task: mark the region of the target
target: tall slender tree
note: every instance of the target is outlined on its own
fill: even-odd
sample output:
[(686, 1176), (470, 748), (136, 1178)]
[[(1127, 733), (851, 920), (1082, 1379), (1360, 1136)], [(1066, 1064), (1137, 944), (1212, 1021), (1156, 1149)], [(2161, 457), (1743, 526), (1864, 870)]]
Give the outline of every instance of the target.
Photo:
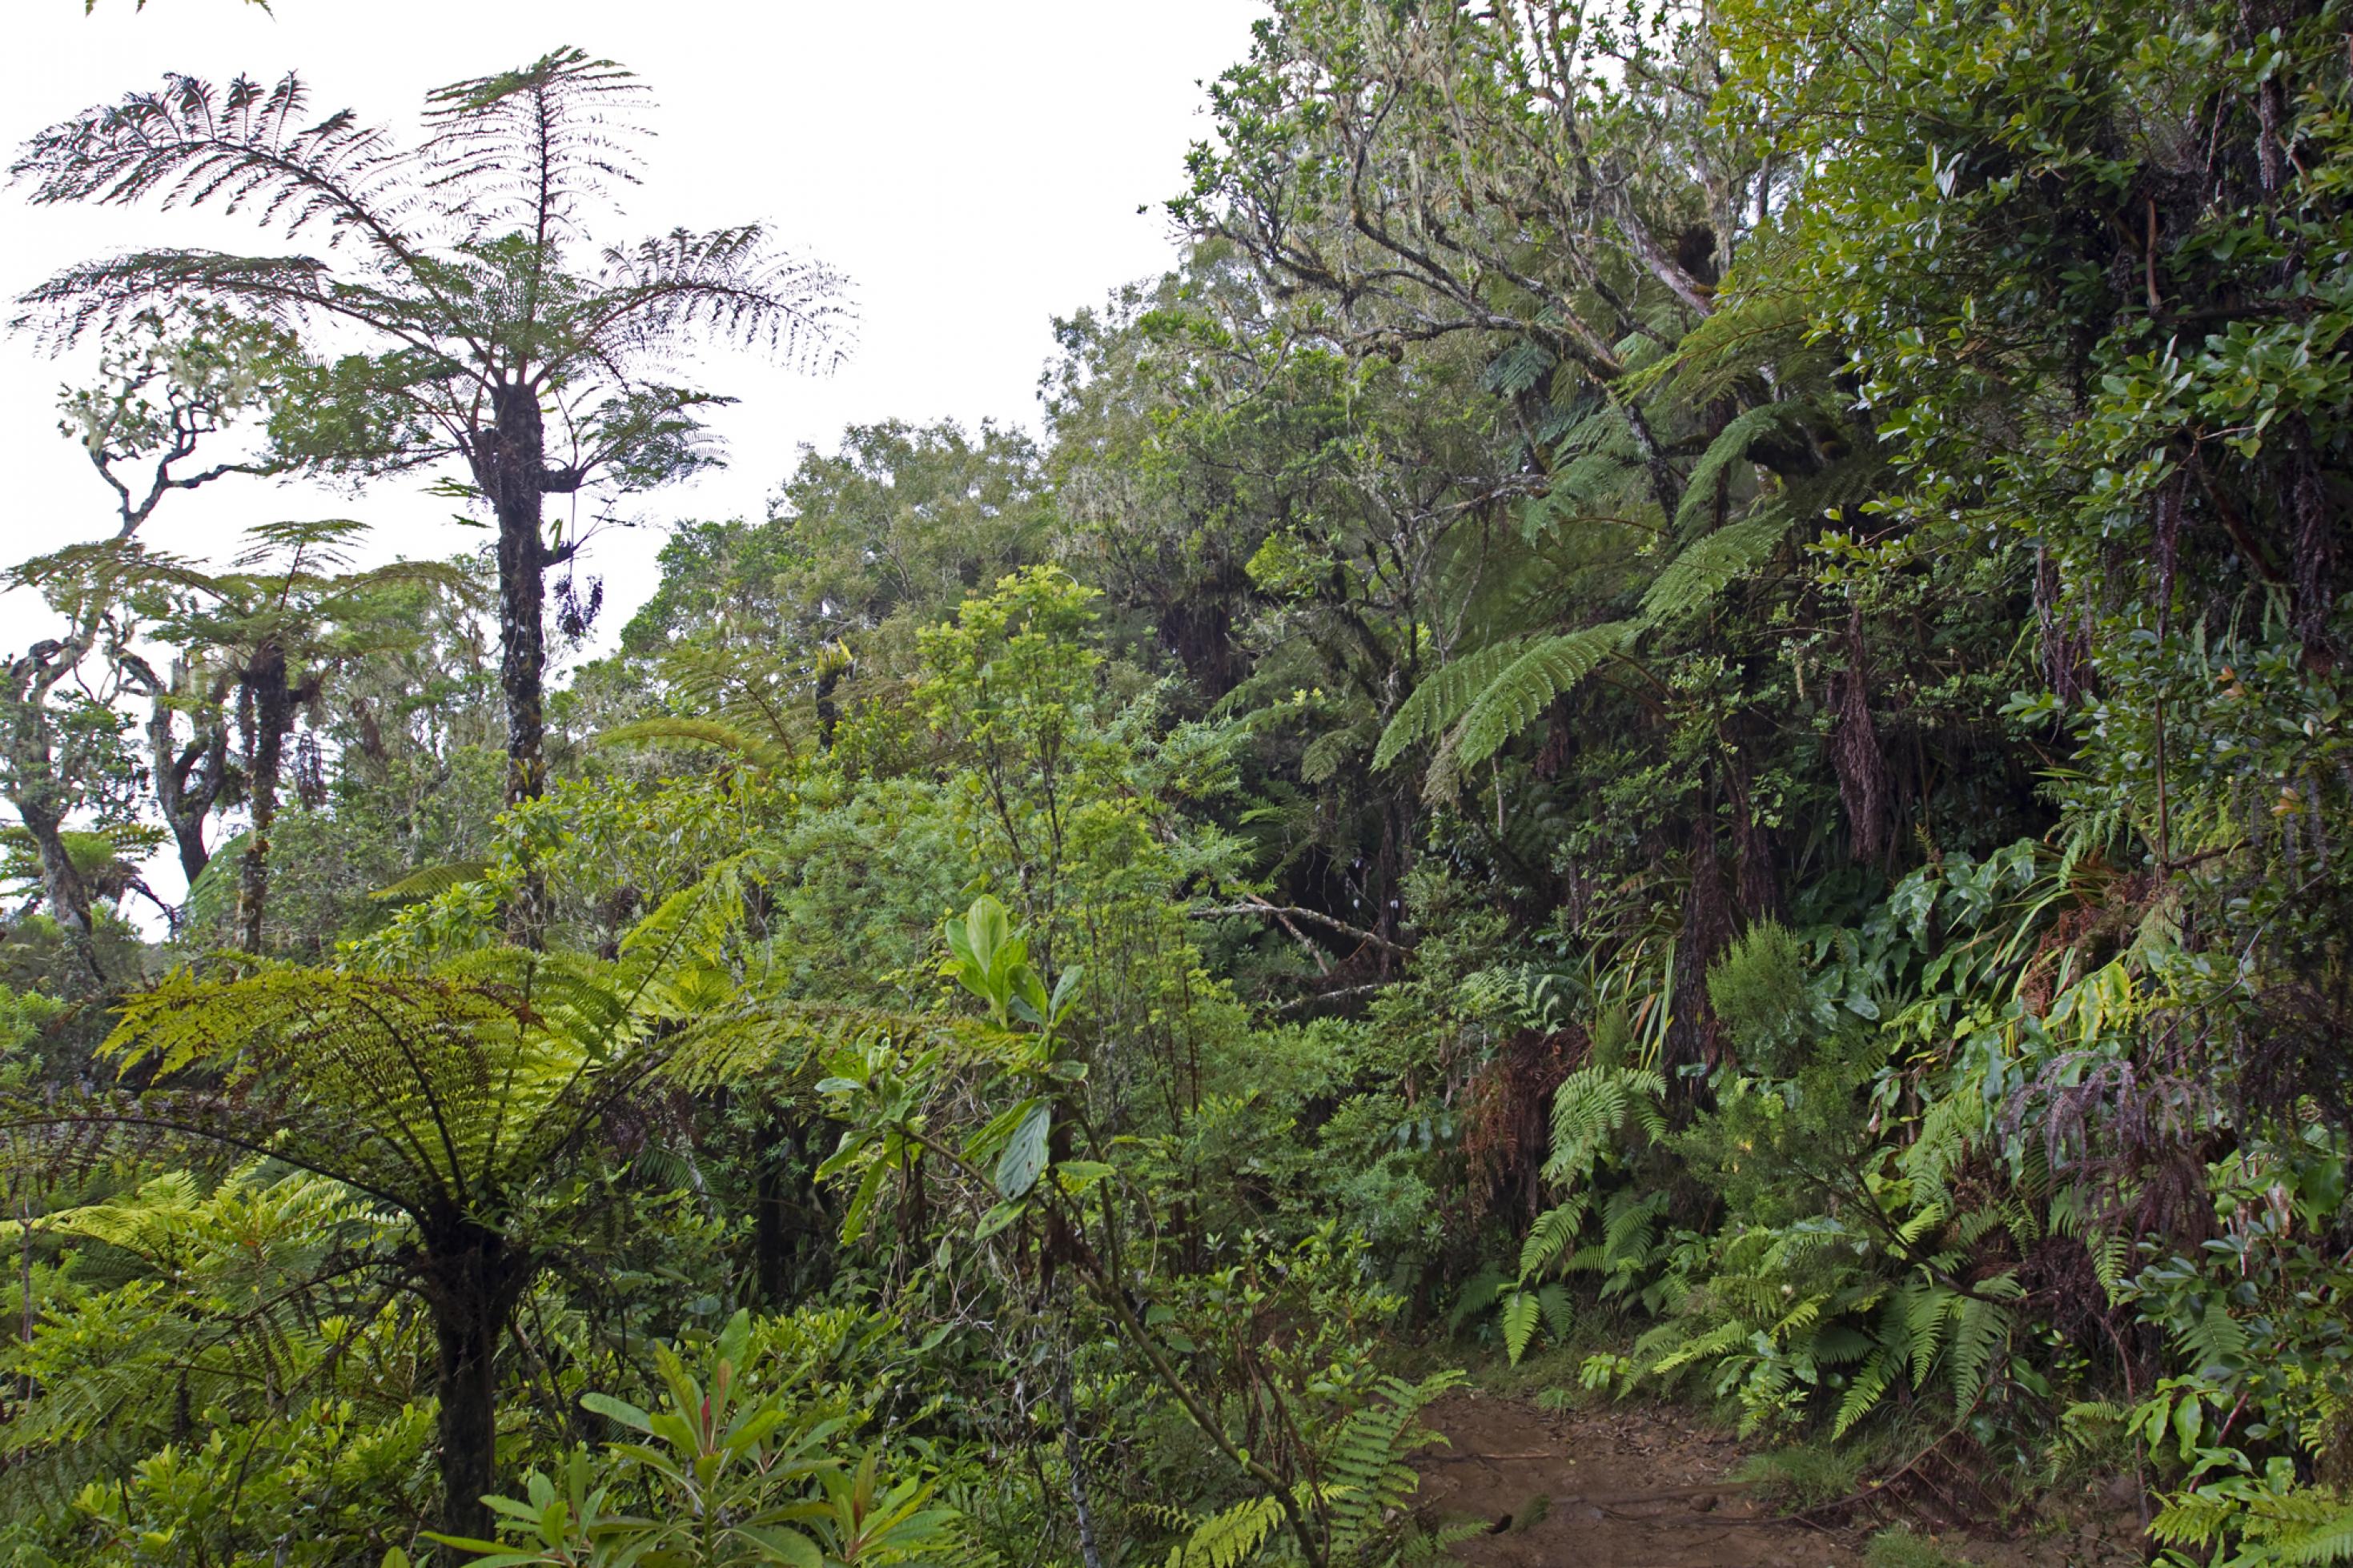
[[(644, 87), (621, 67), (566, 47), (518, 69), (461, 81), (427, 95), (424, 140), (411, 148), (344, 110), (313, 119), (307, 87), (292, 74), (271, 85), (239, 77), (224, 89), (185, 75), (48, 128), (29, 141), (11, 167), (38, 204), (216, 205), (290, 237), (323, 237), (314, 254), (236, 255), (190, 248), (146, 249), (69, 268), (22, 296), (16, 322), (58, 348), (164, 300), (195, 300), (313, 334), (272, 422), (273, 459), (313, 472), (357, 479), (460, 462), (450, 486), (495, 519), (511, 805), (542, 794), (545, 573), (579, 549), (575, 521), (547, 519), (547, 499), (601, 488), (631, 492), (674, 480), (717, 460), (699, 412), (724, 399), (673, 381), (682, 357), (706, 338), (764, 349), (804, 367), (838, 361), (848, 328), (841, 278), (828, 267), (787, 256), (758, 223), (595, 248), (588, 229), (621, 184), (635, 184)], [(526, 891), (515, 914), (519, 934), (537, 930), (536, 900)]]

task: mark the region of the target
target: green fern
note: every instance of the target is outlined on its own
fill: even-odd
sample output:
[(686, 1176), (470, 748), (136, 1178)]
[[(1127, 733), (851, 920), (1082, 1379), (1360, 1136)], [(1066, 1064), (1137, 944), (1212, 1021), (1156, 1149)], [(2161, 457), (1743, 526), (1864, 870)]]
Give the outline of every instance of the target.
[(1840, 1439), (1873, 1409), (1892, 1386), (1896, 1364), (1884, 1348), (1873, 1352), (1858, 1370), (1841, 1402), (1833, 1423), (1832, 1436)]
[(1280, 1503), (1271, 1497), (1251, 1498), (1194, 1523), (1186, 1539), (1172, 1549), (1166, 1561), (1166, 1568), (1235, 1568), (1255, 1557), (1284, 1521)]
[(1408, 747), (1439, 737), (1448, 731), (1469, 707), (1524, 652), (1527, 638), (1511, 638), (1448, 662), (1421, 681), (1400, 706), (1380, 736), (1373, 759), (1375, 769), (1388, 769)]
[(1484, 760), (1538, 718), (1556, 697), (1569, 689), (1631, 640), (1641, 626), (1636, 622), (1612, 622), (1535, 641), (1494, 676), (1467, 710), (1457, 725), (1454, 758), (1457, 768), (1466, 768)]
[(1508, 1359), (1515, 1366), (1522, 1358), (1540, 1321), (1540, 1306), (1535, 1292), (1520, 1289), (1503, 1297), (1501, 1303), (1501, 1321)]
[(1652, 1142), (1663, 1137), (1667, 1129), (1660, 1104), (1665, 1095), (1665, 1081), (1659, 1073), (1638, 1068), (1596, 1065), (1570, 1073), (1555, 1091), (1551, 1121), (1551, 1152), (1543, 1172), (1546, 1180), (1564, 1186), (1586, 1178), (1605, 1142), (1631, 1121)]
[(1788, 531), (1791, 520), (1778, 506), (1766, 506), (1751, 516), (1706, 536), (1686, 548), (1656, 576), (1641, 601), (1641, 610), (1646, 619), (1662, 623), (1694, 615), (1712, 604), (1728, 584), (1751, 573), (1768, 559)]
[(1535, 1277), (1547, 1268), (1571, 1247), (1588, 1212), (1588, 1200), (1581, 1194), (1575, 1194), (1548, 1210), (1535, 1223), (1523, 1245), (1518, 1275), (1523, 1282)]
[(761, 767), (773, 770), (787, 764), (791, 754), (789, 746), (779, 740), (765, 739), (744, 727), (712, 718), (654, 717), (621, 725), (595, 736), (591, 743), (601, 747), (642, 744), (707, 747), (731, 752)]
[(1679, 533), (1693, 528), (1714, 502), (1716, 481), (1745, 458), (1747, 450), (1760, 437), (1798, 425), (1802, 421), (1803, 408), (1791, 403), (1774, 403), (1749, 409), (1732, 419), (1712, 441), (1690, 471), (1673, 523)]
[(1335, 1435), (1327, 1449), (1328, 1471), (1322, 1489), (1328, 1504), (1335, 1563), (1375, 1563), (1395, 1555), (1410, 1512), (1409, 1504), (1419, 1480), (1409, 1461), (1411, 1455), (1444, 1439), (1420, 1424), (1419, 1415), (1433, 1401), (1464, 1383), (1463, 1373), (1450, 1369), (1413, 1384), (1393, 1375), (1381, 1378), (1376, 1398), (1350, 1415)]
[[(1412, 1520), (1410, 1503), (1419, 1481), (1409, 1461), (1413, 1454), (1444, 1439), (1420, 1424), (1420, 1415), (1432, 1402), (1465, 1382), (1460, 1371), (1445, 1371), (1414, 1383), (1391, 1375), (1380, 1379), (1368, 1400), (1347, 1415), (1317, 1444), (1323, 1472), (1315, 1483), (1297, 1488), (1295, 1501), (1314, 1518), (1333, 1563), (1388, 1565), (1432, 1561), (1433, 1539)], [(1287, 1531), (1282, 1499), (1261, 1494), (1205, 1517), (1187, 1519), (1166, 1510), (1187, 1532), (1165, 1559), (1166, 1568), (1232, 1568), (1254, 1561), (1293, 1562), (1296, 1550)]]
[(369, 894), (373, 900), (390, 902), (411, 902), (430, 900), (455, 888), (483, 879), (492, 868), (488, 861), (470, 860), (424, 867)]
[(2353, 1500), (2334, 1488), (2298, 1485), (2290, 1461), (2274, 1458), (2261, 1476), (2234, 1475), (2211, 1480), (2168, 1498), (2149, 1528), (2153, 1538), (2168, 1545), (2196, 1549), (2208, 1560), (2232, 1568), (2266, 1568), (2278, 1564), (2329, 1564), (2353, 1562)]

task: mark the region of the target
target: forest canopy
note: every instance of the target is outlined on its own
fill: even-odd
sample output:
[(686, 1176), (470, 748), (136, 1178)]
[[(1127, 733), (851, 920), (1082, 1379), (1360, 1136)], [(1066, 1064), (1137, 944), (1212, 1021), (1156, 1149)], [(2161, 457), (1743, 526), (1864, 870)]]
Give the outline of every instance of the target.
[[(1724, 0), (1709, 5), (1275, 0), (1207, 94), (1207, 133), (1167, 178), (1173, 265), (1054, 321), (1036, 426), (893, 418), (732, 456), (775, 473), (763, 516), (676, 519), (652, 594), (615, 624), (566, 498), (648, 496), (716, 463), (703, 355), (750, 352), (817, 374), (855, 349), (845, 277), (754, 223), (637, 237), (616, 207), (656, 111), (625, 67), (576, 47), (426, 91), (417, 139), (326, 107), (338, 84), (169, 77), (23, 137), (10, 172), (30, 203), (133, 208), (153, 243), (65, 268), (16, 299), (17, 350), (82, 350), (58, 417), (98, 476), (83, 541), (18, 563), (0, 696), (0, 1552), (25, 1564), (1377, 1564), (1488, 1560), (1486, 1535), (1581, 1525), (1450, 1511), (1425, 1483), (1469, 1394), (1547, 1412), (1687, 1408), (1738, 1445), (1763, 1507), (1801, 1514), (1841, 1563), (1951, 1563), (1920, 1531), (2024, 1536), (2111, 1481), (2138, 1560), (2185, 1565), (2353, 1562), (2353, 61), (2343, 0)], [(355, 521), (259, 521), (222, 561), (165, 548), (181, 494), (323, 476), (367, 495), (421, 475), (486, 529), (478, 553), (385, 563)], [(190, 207), (244, 224), (251, 255), (184, 247)]]

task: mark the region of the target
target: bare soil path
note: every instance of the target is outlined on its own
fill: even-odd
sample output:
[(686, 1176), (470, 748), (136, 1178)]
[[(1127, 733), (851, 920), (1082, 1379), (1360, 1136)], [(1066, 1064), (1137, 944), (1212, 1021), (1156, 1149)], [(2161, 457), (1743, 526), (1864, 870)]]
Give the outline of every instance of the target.
[[(1422, 1457), (1420, 1501), (1435, 1517), (1488, 1519), (1495, 1527), (1455, 1548), (1460, 1561), (1482, 1568), (1863, 1568), (1869, 1528), (1826, 1529), (1774, 1517), (1733, 1477), (1743, 1453), (1729, 1435), (1684, 1412), (1655, 1406), (1624, 1405), (1551, 1414), (1516, 1398), (1468, 1392), (1448, 1397), (1426, 1413), (1426, 1423), (1450, 1441)], [(2136, 1523), (2105, 1498), (2085, 1521), (2021, 1541), (1941, 1540), (1936, 1544), (1955, 1561), (1997, 1568), (2128, 1568), (2142, 1562)]]

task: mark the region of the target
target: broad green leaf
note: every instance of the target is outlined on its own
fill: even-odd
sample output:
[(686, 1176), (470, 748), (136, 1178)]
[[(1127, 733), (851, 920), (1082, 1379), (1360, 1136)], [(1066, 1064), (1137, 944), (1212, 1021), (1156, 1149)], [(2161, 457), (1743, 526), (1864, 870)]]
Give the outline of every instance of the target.
[(757, 1545), (765, 1554), (768, 1561), (787, 1564), (792, 1568), (828, 1568), (825, 1556), (816, 1544), (800, 1532), (776, 1526), (761, 1527), (744, 1526), (737, 1529), (735, 1533)]
[(1009, 1138), (996, 1167), (996, 1184), (1001, 1194), (1008, 1199), (1022, 1197), (1034, 1186), (1047, 1162), (1049, 1136), (1052, 1121), (1050, 1102), (1041, 1101), (1025, 1117)]
[(651, 1432), (652, 1419), (649, 1413), (638, 1407), (603, 1393), (590, 1392), (580, 1395), (580, 1403), (583, 1407), (639, 1432)]

